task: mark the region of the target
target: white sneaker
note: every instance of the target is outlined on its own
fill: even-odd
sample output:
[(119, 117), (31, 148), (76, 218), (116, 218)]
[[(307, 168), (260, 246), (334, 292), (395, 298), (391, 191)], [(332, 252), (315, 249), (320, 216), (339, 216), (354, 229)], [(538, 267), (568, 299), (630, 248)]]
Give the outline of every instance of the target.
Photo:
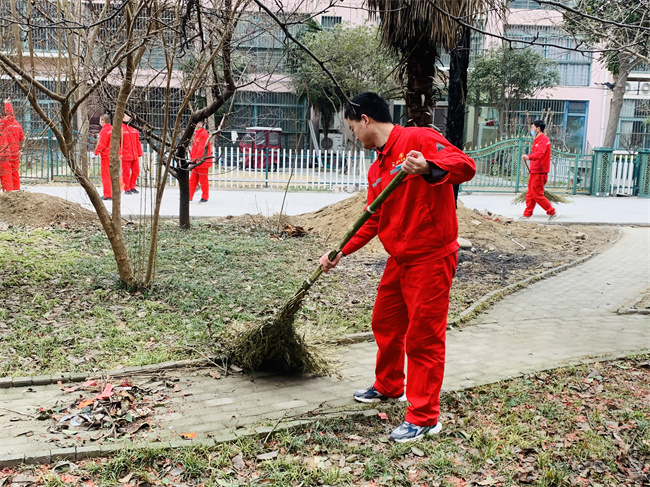
[(556, 211), (554, 214), (549, 216), (548, 221), (551, 222), (557, 220), (560, 216), (560, 214)]
[(528, 221), (532, 218), (528, 216), (521, 216), (516, 219), (519, 221)]
[(390, 439), (396, 442), (401, 443), (416, 441), (430, 435), (438, 434), (441, 430), (442, 426), (440, 422), (433, 426), (418, 426), (405, 421), (390, 434)]

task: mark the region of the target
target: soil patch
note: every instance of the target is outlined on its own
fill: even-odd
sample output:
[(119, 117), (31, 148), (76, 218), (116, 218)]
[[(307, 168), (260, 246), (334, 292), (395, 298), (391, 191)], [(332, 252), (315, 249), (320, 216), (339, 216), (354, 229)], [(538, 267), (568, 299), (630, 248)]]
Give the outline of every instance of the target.
[(95, 213), (82, 207), (77, 203), (70, 202), (58, 197), (39, 193), (34, 193), (27, 191), (13, 191), (0, 194), (0, 226), (21, 226), (34, 228), (53, 227), (59, 227), (75, 229), (98, 225), (98, 219)]
[[(547, 225), (515, 221), (510, 218), (497, 215), (486, 210), (481, 211), (465, 208), (459, 200), (458, 210), (459, 236), (471, 242), (471, 249), (460, 250), (457, 274), (453, 285), (449, 317), (453, 317), (487, 293), (557, 266), (571, 262), (607, 246), (617, 238), (617, 228), (601, 226), (578, 226)], [(335, 244), (364, 210), (366, 205), (366, 192), (354, 196), (315, 212), (298, 216), (293, 219), (294, 224), (302, 225), (308, 232), (317, 234)], [(374, 239), (355, 255), (357, 261), (380, 272), (387, 256), (379, 239)], [(376, 281), (370, 279), (368, 291), (376, 287)], [(348, 266), (357, 264), (350, 259)], [(360, 281), (357, 285), (366, 285)]]

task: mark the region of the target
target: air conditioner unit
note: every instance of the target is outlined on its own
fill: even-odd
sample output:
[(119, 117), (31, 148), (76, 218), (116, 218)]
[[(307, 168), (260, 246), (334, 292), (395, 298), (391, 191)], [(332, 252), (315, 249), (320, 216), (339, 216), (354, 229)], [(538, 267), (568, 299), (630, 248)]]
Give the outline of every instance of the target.
[(639, 90), (641, 94), (650, 95), (650, 82), (641, 82), (639, 88)]
[(323, 150), (334, 151), (339, 151), (344, 150), (343, 143), (343, 138), (342, 134), (338, 133), (334, 133), (330, 132), (326, 138), (322, 132), (319, 136), (319, 149)]

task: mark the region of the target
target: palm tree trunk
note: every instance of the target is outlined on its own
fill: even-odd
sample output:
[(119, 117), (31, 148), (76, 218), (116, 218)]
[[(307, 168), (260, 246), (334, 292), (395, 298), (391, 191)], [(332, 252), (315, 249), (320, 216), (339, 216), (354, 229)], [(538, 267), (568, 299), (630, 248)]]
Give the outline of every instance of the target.
[(408, 57), (406, 70), (407, 76), (406, 106), (407, 112), (407, 126), (417, 126), (421, 127), (433, 125), (433, 109), (435, 105), (433, 94), (434, 81), (437, 69), (435, 65), (436, 51), (434, 46), (427, 46), (426, 43), (420, 43), (411, 53)]

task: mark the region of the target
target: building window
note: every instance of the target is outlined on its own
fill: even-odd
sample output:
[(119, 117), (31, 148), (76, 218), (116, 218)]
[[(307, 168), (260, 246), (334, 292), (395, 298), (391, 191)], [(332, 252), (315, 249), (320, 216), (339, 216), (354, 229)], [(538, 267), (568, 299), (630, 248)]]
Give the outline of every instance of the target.
[(545, 132), (555, 149), (571, 152), (583, 152), (585, 148), (586, 136), (586, 126), (588, 111), (588, 101), (538, 100), (526, 100), (520, 103), (519, 109), (510, 113), (509, 120), (517, 126), (509, 128), (511, 133), (527, 134), (533, 121), (539, 119), (543, 120), (548, 124)]
[(321, 24), (324, 29), (330, 30), (334, 28), (334, 26), (335, 26), (342, 23), (342, 17), (338, 16), (322, 16), (321, 19)]
[(306, 129), (307, 106), (305, 97), (297, 97), (292, 93), (236, 91), (233, 109), (229, 122), (230, 129), (235, 131), (242, 132), (248, 127), (255, 126), (264, 126), (282, 129), (282, 145), (286, 148), (299, 149), (307, 146), (309, 138), (304, 136)]
[(578, 51), (575, 39), (563, 30), (552, 26), (516, 25), (506, 25), (505, 36), (510, 39), (528, 42), (534, 42), (539, 45), (531, 45), (524, 43), (514, 43), (514, 47), (530, 47), (540, 53), (546, 58), (555, 61), (560, 74), (560, 86), (589, 86), (592, 60), (591, 54)]
[(508, 6), (512, 9), (522, 9), (529, 10), (538, 9), (542, 7), (540, 4), (533, 0), (512, 0)]
[(647, 123), (650, 119), (650, 99), (640, 99), (624, 99), (623, 105), (621, 110), (616, 140), (615, 144), (615, 148), (621, 150), (627, 150), (633, 152), (641, 148), (650, 149), (650, 124)]
[[(509, 7), (511, 9), (520, 9), (531, 10), (543, 8), (548, 9), (552, 8), (552, 6), (545, 4), (541, 4), (535, 0), (511, 0)], [(559, 0), (559, 4), (560, 3), (566, 6), (571, 7), (575, 6), (575, 0)]]
[(650, 65), (649, 65), (645, 63), (639, 63), (632, 69), (632, 73), (635, 74), (650, 75)]

